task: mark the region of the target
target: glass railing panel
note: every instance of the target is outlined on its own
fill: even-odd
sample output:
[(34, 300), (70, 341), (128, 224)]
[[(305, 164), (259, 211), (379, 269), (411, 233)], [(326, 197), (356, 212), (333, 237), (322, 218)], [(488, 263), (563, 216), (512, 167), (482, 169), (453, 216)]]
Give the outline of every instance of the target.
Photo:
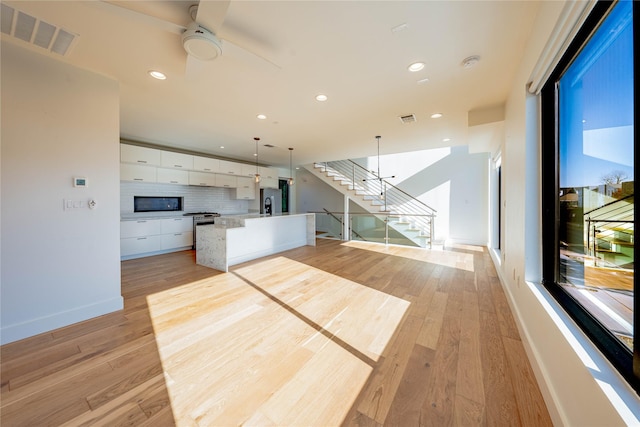
[(343, 215), (339, 213), (316, 213), (316, 237), (335, 239), (342, 239), (342, 231)]

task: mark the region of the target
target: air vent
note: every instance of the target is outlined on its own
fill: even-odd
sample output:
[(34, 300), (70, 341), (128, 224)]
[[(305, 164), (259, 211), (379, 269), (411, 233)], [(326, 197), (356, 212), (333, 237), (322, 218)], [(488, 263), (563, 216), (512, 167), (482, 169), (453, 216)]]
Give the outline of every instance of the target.
[(77, 39), (78, 35), (46, 22), (22, 12), (2, 3), (0, 6), (1, 23), (0, 32), (60, 55), (65, 56), (69, 54), (74, 43)]
[(411, 123), (416, 122), (416, 118), (414, 114), (410, 114), (410, 115), (399, 116), (399, 118), (402, 122), (403, 123)]

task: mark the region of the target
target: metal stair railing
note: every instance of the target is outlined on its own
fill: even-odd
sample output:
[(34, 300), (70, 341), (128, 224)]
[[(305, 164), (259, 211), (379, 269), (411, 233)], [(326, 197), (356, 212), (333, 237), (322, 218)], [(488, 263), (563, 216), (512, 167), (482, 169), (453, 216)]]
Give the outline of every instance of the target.
[(391, 213), (408, 216), (415, 215), (411, 226), (420, 229), (423, 233), (427, 233), (431, 242), (433, 235), (433, 220), (437, 211), (433, 208), (383, 179), (373, 172), (350, 160), (340, 160), (314, 164), (321, 167), (329, 175), (346, 183), (349, 189), (369, 200), (375, 205), (380, 205), (382, 213)]
[(597, 253), (601, 251), (599, 248), (599, 243), (610, 244), (617, 244), (624, 243), (628, 245), (634, 245), (634, 196), (633, 194), (609, 203), (584, 213), (584, 220), (586, 224), (586, 245), (590, 253), (594, 256), (594, 260), (597, 262)]

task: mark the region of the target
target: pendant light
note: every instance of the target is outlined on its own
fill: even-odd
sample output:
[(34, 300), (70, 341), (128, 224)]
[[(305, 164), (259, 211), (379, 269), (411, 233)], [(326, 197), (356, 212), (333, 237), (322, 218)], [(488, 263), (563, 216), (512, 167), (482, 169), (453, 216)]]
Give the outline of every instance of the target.
[(258, 183), (261, 181), (261, 177), (259, 173), (258, 158), (258, 143), (260, 139), (259, 137), (254, 137), (256, 149), (255, 155), (256, 157), (256, 172), (254, 178), (256, 183)]
[(290, 186), (294, 185), (294, 180), (292, 172), (292, 154), (293, 148), (289, 148), (290, 158), (290, 177), (288, 180), (288, 185)]

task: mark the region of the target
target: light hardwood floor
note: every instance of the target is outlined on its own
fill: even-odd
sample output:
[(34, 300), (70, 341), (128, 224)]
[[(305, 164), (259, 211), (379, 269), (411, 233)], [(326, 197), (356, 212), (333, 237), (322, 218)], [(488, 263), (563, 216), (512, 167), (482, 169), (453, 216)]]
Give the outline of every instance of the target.
[(543, 426), (552, 425), (523, 348), (507, 302), (485, 248), (465, 246), (433, 251), (319, 239), (317, 247), (304, 247), (236, 266), (224, 274), (195, 264), (193, 250), (122, 262), (122, 288), (125, 310), (0, 347), (2, 384), (0, 422), (1, 426), (82, 425), (215, 426), (248, 425), (473, 426), (478, 425)]

